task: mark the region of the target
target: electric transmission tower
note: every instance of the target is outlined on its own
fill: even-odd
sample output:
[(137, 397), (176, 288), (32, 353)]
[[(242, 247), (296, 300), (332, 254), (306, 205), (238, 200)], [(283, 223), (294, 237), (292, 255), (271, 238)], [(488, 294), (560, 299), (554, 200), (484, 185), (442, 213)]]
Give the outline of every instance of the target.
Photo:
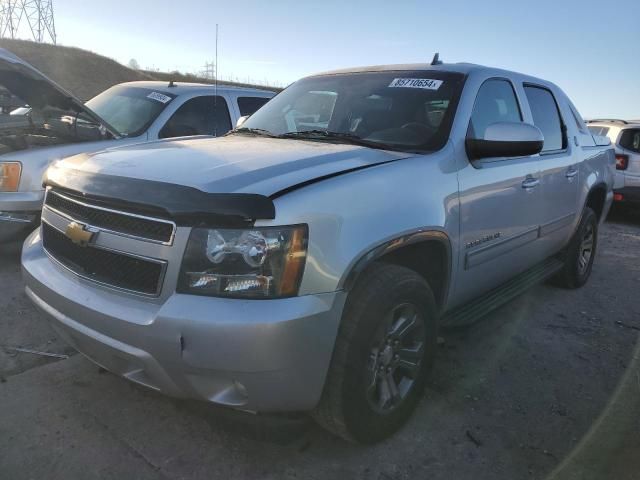
[(53, 6), (53, 0), (0, 0), (0, 38), (19, 38), (20, 33), (29, 31), (33, 40), (37, 42), (42, 42), (49, 41), (55, 44), (56, 40)]

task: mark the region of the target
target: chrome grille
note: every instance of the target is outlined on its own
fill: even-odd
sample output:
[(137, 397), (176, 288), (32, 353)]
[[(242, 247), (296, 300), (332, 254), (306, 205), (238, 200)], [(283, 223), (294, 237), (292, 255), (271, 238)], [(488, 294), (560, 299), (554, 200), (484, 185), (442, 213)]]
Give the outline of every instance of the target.
[(52, 258), (65, 267), (80, 276), (96, 282), (116, 288), (142, 294), (155, 296), (160, 293), (166, 262), (152, 259), (144, 258), (91, 245), (84, 247), (75, 244), (66, 235), (44, 221), (42, 225), (42, 240), (44, 249)]
[(82, 201), (53, 190), (49, 190), (46, 195), (45, 206), (54, 211), (76, 221), (113, 233), (142, 240), (169, 245), (173, 242), (176, 228), (175, 224), (171, 221), (147, 217), (131, 213), (114, 210)]

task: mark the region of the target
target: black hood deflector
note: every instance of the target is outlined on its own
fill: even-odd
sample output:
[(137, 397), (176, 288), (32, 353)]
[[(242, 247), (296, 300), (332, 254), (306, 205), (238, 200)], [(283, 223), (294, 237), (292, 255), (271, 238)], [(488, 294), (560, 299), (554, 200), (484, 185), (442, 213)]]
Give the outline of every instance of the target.
[(61, 168), (54, 165), (47, 170), (43, 186), (61, 189), (74, 196), (83, 198), (134, 213), (161, 216), (175, 221), (180, 226), (227, 226), (246, 225), (258, 219), (275, 219), (275, 207), (271, 199), (263, 195), (239, 193), (208, 193), (192, 187), (163, 182), (96, 173), (89, 173), (67, 168)]

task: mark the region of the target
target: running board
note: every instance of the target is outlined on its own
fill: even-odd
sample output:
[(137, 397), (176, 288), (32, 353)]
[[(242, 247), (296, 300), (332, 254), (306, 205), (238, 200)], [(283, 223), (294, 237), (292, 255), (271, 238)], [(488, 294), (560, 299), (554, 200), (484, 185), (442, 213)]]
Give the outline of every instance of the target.
[(441, 325), (447, 327), (459, 327), (471, 325), (489, 313), (515, 298), (534, 286), (551, 277), (563, 267), (563, 262), (556, 257), (552, 257), (513, 278), (495, 289), (482, 296), (448, 312), (441, 318)]

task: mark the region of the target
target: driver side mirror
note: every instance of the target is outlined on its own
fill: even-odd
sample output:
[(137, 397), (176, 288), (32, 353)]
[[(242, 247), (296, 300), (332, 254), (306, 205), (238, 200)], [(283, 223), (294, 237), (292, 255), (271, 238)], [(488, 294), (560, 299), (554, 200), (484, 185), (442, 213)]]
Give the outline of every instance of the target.
[(544, 138), (542, 132), (536, 127), (530, 124), (519, 122), (498, 122), (487, 126), (483, 139), (473, 138), (467, 138), (466, 143), (466, 148), (469, 159), (473, 161), (484, 158), (499, 157), (516, 157), (533, 155), (541, 152), (544, 142)]
[(237, 128), (241, 127), (244, 123), (249, 117), (249, 115), (244, 115), (246, 116), (241, 116), (237, 121), (235, 127)]

